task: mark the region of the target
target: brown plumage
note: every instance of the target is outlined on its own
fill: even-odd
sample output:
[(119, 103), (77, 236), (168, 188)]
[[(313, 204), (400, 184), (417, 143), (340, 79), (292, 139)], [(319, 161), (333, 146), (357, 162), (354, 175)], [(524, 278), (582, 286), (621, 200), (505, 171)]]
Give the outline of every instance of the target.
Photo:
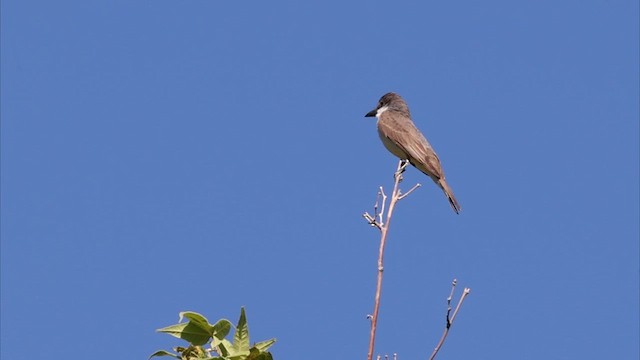
[(449, 201), (451, 206), (456, 213), (460, 212), (461, 208), (447, 182), (438, 157), (433, 148), (412, 121), (408, 106), (400, 96), (394, 93), (387, 93), (380, 99), (376, 108), (365, 115), (367, 117), (378, 117), (377, 125), (379, 136), (387, 149), (400, 159), (409, 161), (409, 163), (428, 176), (443, 190)]

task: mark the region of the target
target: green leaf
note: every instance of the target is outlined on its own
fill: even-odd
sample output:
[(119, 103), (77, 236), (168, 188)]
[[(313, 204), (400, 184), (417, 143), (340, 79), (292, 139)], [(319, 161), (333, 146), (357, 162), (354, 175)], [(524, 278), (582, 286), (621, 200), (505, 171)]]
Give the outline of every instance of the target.
[(229, 349), (232, 349), (232, 345), (228, 340), (224, 339), (218, 340), (220, 339), (214, 338), (211, 344), (212, 348), (216, 348), (220, 351), (216, 351), (224, 357), (230, 356)]
[(260, 354), (260, 356), (255, 360), (273, 360), (272, 354), (268, 352), (264, 352)]
[(273, 360), (271, 353), (267, 352), (261, 352), (254, 357), (255, 356), (250, 356), (247, 360)]
[(234, 336), (233, 349), (233, 355), (248, 355), (250, 348), (249, 335), (245, 312), (244, 307), (241, 307), (241, 312), (240, 317), (237, 324), (236, 329)]
[(230, 321), (225, 319), (220, 319), (212, 328), (212, 336), (213, 336), (219, 339), (224, 339), (229, 333), (232, 326), (231, 322)]
[(260, 352), (264, 352), (276, 342), (276, 339), (274, 338), (272, 339), (271, 339), (254, 344), (253, 348), (251, 349), (255, 348), (259, 350)]
[(169, 334), (173, 336), (187, 341), (194, 345), (202, 345), (208, 342), (211, 337), (211, 332), (203, 329), (199, 326), (190, 321), (191, 322), (185, 323), (180, 323), (156, 330), (156, 331)]
[[(239, 319), (234, 334), (233, 343), (226, 339), (233, 325), (229, 320), (221, 319), (213, 325), (201, 314), (189, 311), (180, 313), (180, 322), (187, 318), (189, 322), (176, 324), (156, 330), (187, 341), (192, 344), (187, 348), (180, 348), (182, 356), (162, 350), (155, 353), (151, 356), (169, 356), (179, 359), (187, 358), (213, 360), (272, 360), (272, 355), (265, 351), (275, 343), (275, 339), (260, 342), (250, 347), (249, 331), (244, 307), (242, 307)], [(208, 341), (219, 356), (213, 357), (201, 347)]]
[(258, 358), (261, 352), (257, 348), (253, 347), (250, 349), (250, 353), (248, 357), (247, 356), (247, 360), (254, 360)]
[(209, 340), (214, 334), (214, 327), (210, 325), (207, 319), (200, 314), (193, 312), (181, 312), (179, 315), (179, 321), (182, 321), (184, 317), (190, 320), (186, 323), (180, 323), (156, 330), (159, 332), (167, 333), (173, 336), (187, 341), (195, 345), (202, 345), (209, 341)]
[(180, 356), (164, 350), (159, 350), (152, 354), (149, 358), (150, 360), (152, 357), (169, 356), (173, 357), (179, 359), (180, 359)]
[(195, 325), (208, 332), (213, 336), (213, 327), (204, 316), (198, 313), (192, 312), (186, 311), (188, 312), (183, 312), (179, 313), (180, 321), (184, 318), (186, 318)]
[(247, 354), (243, 354), (231, 356), (227, 359), (230, 360), (246, 360), (248, 357), (248, 351)]

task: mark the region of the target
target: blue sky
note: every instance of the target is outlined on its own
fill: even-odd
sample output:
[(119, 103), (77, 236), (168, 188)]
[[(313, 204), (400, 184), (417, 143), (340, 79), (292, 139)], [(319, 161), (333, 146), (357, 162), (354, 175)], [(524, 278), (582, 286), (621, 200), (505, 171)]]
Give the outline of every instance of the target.
[(396, 162), (377, 139), (375, 119), (363, 117), (384, 93), (395, 90), (407, 100), (416, 123), (436, 149), (463, 212), (457, 217), (432, 182), (413, 168), (406, 171), (404, 189), (419, 181), (425, 185), (399, 204), (390, 230), (376, 352), (406, 359), (426, 358), (442, 333), (446, 299), (452, 278), (472, 290), (438, 359), (631, 359), (639, 357), (639, 38), (637, 1), (583, 1), (325, 2), (148, 1), (3, 1), (1, 5), (2, 235), (1, 248), (1, 358), (21, 358), (30, 353), (55, 358), (84, 354), (94, 359), (145, 358), (155, 350), (182, 344), (153, 330), (176, 322), (178, 311), (195, 310), (211, 319), (237, 319), (240, 307), (245, 305), (253, 341), (276, 337), (275, 359), (365, 358), (375, 282), (378, 235), (360, 216), (372, 209), (378, 185), (390, 189)]

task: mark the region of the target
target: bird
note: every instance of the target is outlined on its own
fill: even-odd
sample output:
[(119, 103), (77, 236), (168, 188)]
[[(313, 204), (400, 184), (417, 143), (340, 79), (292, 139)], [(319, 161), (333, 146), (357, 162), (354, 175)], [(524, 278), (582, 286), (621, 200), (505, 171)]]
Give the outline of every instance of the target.
[(401, 96), (393, 92), (389, 92), (381, 97), (375, 109), (367, 113), (365, 117), (376, 117), (378, 134), (387, 150), (400, 159), (408, 162), (420, 171), (428, 176), (442, 189), (454, 211), (459, 214), (461, 207), (454, 195), (452, 190), (445, 180), (445, 175), (438, 157), (433, 148), (412, 120), (408, 106)]

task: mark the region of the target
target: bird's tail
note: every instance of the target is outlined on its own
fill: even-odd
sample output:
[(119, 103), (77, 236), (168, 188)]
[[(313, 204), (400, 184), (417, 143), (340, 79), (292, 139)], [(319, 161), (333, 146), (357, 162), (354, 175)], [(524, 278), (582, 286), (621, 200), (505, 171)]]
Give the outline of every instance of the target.
[(438, 185), (442, 188), (445, 194), (448, 198), (450, 204), (453, 209), (458, 215), (461, 210), (461, 207), (457, 201), (453, 193), (453, 192), (446, 182), (444, 178), (442, 178), (437, 181)]

